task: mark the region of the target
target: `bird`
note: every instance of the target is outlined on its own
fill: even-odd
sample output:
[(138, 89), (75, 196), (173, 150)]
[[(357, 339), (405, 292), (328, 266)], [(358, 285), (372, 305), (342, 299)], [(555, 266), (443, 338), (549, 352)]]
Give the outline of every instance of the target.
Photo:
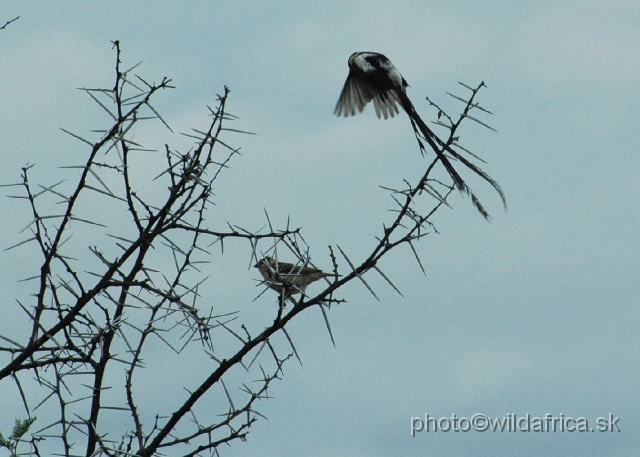
[(338, 116), (353, 116), (357, 114), (356, 110), (361, 113), (367, 104), (373, 100), (378, 119), (382, 116), (386, 119), (399, 113), (396, 103), (400, 104), (406, 112), (408, 106), (402, 99), (406, 94), (406, 89), (409, 85), (405, 79), (387, 57), (381, 54), (372, 52), (355, 52), (349, 57), (348, 64), (350, 71), (341, 93), (334, 112)]
[(377, 117), (387, 119), (400, 113), (397, 104), (406, 112), (410, 119), (417, 137), (421, 134), (435, 153), (451, 177), (455, 186), (460, 192), (467, 193), (480, 213), (489, 220), (488, 213), (443, 152), (446, 151), (491, 184), (500, 196), (506, 210), (506, 199), (503, 192), (498, 183), (478, 167), (459, 154), (439, 138), (435, 134), (422, 120), (415, 109), (405, 90), (409, 85), (403, 76), (385, 55), (374, 52), (355, 52), (348, 59), (349, 72), (334, 111), (334, 115), (348, 117), (361, 113), (369, 102), (373, 101)]
[(334, 274), (324, 272), (318, 269), (299, 264), (294, 265), (290, 263), (281, 262), (271, 257), (267, 256), (258, 261), (254, 267), (258, 269), (262, 276), (266, 285), (270, 288), (280, 293), (284, 293), (286, 297), (299, 293), (304, 294), (307, 286), (312, 283), (325, 277), (334, 276)]

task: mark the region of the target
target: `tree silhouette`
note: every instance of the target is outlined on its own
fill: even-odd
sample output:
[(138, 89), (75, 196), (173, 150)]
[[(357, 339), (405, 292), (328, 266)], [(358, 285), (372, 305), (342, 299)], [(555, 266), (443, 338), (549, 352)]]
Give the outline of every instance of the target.
[[(112, 88), (82, 89), (107, 115), (110, 123), (91, 137), (68, 131), (84, 147), (85, 161), (64, 168), (73, 177), (39, 185), (30, 181), (31, 164), (24, 167), (15, 198), (24, 199), (31, 215), (25, 234), (10, 250), (36, 246), (40, 258), (38, 271), (28, 279), (34, 294), (14, 304), (28, 319), (29, 328), (16, 328), (7, 322), (0, 324), (0, 379), (5, 395), (13, 384), (28, 417), (40, 417), (30, 428), (31, 438), (16, 437), (23, 447), (22, 454), (137, 456), (218, 454), (220, 445), (244, 439), (253, 423), (262, 416), (257, 404), (268, 396), (269, 386), (282, 375), (282, 365), (292, 357), (301, 360), (286, 326), (309, 308), (319, 308), (332, 341), (329, 313), (332, 305), (346, 301), (337, 295), (345, 284), (358, 280), (377, 298), (366, 278), (375, 272), (399, 293), (389, 276), (377, 264), (389, 252), (406, 245), (424, 273), (415, 244), (435, 230), (430, 219), (446, 202), (455, 186), (430, 177), (439, 160), (416, 157), (424, 171), (418, 181), (390, 191), (395, 217), (384, 226), (373, 249), (364, 259), (354, 260), (341, 245), (328, 246), (333, 271), (318, 275), (299, 228), (275, 228), (267, 216), (267, 229), (253, 231), (228, 223), (221, 230), (208, 222), (214, 186), (238, 151), (227, 138), (249, 133), (229, 126), (238, 119), (227, 111), (229, 91), (226, 87), (209, 113), (208, 127), (187, 134), (195, 141), (192, 149), (181, 153), (167, 145), (163, 151), (149, 151), (135, 140), (135, 132), (146, 122), (161, 122), (170, 134), (174, 133), (151, 102), (172, 85), (167, 77), (153, 84), (122, 67), (120, 44), (116, 41), (115, 81)], [(263, 282), (260, 300), (277, 299), (277, 310), (259, 332), (251, 331), (238, 312), (219, 312), (199, 290), (208, 277), (205, 270), (213, 248), (224, 250), (225, 243), (244, 243), (249, 266), (269, 258), (269, 270)], [(184, 382), (184, 392), (174, 392), (162, 377), (150, 373), (146, 361), (158, 355), (171, 361), (175, 373), (188, 373), (192, 363), (209, 364), (207, 375)], [(442, 145), (441, 154), (457, 146), (457, 129), (473, 110), (483, 110), (474, 100), (483, 83), (475, 88), (464, 85), (469, 97), (453, 96), (465, 104), (457, 121), (435, 105), (450, 135)], [(324, 290), (314, 296), (304, 294), (297, 275), (315, 273)], [(134, 159), (141, 154), (164, 163), (164, 171), (154, 177)], [(157, 392), (157, 385), (172, 391), (172, 398), (148, 398), (148, 391)], [(283, 272), (279, 260), (293, 261)]]

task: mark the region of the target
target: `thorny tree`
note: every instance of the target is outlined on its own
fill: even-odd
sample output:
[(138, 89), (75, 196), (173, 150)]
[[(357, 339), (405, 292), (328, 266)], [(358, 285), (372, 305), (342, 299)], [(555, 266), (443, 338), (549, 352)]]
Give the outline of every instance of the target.
[[(16, 299), (15, 308), (26, 315), (31, 329), (15, 329), (0, 323), (0, 380), (3, 396), (14, 390), (25, 410), (13, 412), (13, 417), (38, 418), (27, 437), (18, 438), (17, 452), (26, 455), (146, 456), (218, 454), (219, 446), (245, 437), (259, 416), (259, 401), (267, 397), (270, 384), (281, 375), (284, 362), (298, 354), (286, 326), (308, 308), (319, 308), (331, 336), (327, 310), (344, 300), (334, 296), (343, 285), (358, 279), (375, 296), (365, 277), (374, 271), (399, 293), (392, 281), (376, 264), (390, 251), (405, 244), (422, 268), (414, 243), (434, 230), (430, 218), (446, 201), (454, 186), (430, 177), (438, 159), (426, 163), (421, 179), (400, 189), (389, 189), (394, 203), (394, 218), (384, 227), (367, 258), (355, 262), (339, 245), (328, 247), (333, 273), (317, 296), (282, 293), (278, 296), (265, 286), (261, 300), (278, 299), (274, 314), (257, 333), (238, 319), (238, 313), (220, 313), (199, 291), (207, 275), (202, 267), (210, 258), (210, 247), (236, 241), (246, 243), (246, 259), (252, 265), (265, 256), (296, 262), (299, 267), (313, 267), (299, 229), (275, 229), (269, 220), (268, 231), (250, 231), (228, 224), (220, 231), (206, 223), (214, 184), (238, 150), (228, 144), (226, 136), (244, 133), (227, 125), (236, 118), (226, 111), (229, 90), (220, 95), (207, 129), (193, 133), (194, 148), (182, 153), (167, 147), (156, 155), (166, 162), (166, 170), (153, 180), (131, 164), (137, 153), (154, 154), (131, 139), (142, 121), (166, 123), (151, 103), (158, 93), (172, 86), (166, 77), (158, 85), (149, 83), (121, 67), (119, 43), (114, 43), (117, 54), (115, 83), (110, 89), (83, 89), (109, 116), (112, 124), (95, 140), (67, 131), (85, 145), (88, 154), (83, 164), (68, 167), (77, 173), (71, 185), (63, 180), (41, 186), (30, 182), (30, 166), (24, 167), (17, 197), (25, 200), (32, 215), (24, 236), (12, 249), (36, 246), (42, 260), (38, 273), (28, 279), (34, 291), (29, 299)], [(185, 393), (172, 400), (147, 397), (173, 389), (145, 368), (147, 360), (162, 352), (174, 362), (173, 370), (194, 375), (184, 382)], [(457, 121), (437, 106), (439, 123), (449, 129), (446, 147), (457, 147), (457, 129), (473, 110), (485, 111), (474, 101), (481, 84), (464, 97), (451, 95), (465, 104)], [(196, 353), (208, 367), (204, 374), (189, 368)], [(90, 227), (89, 247), (77, 236)], [(143, 189), (153, 188), (153, 197), (144, 197)], [(420, 131), (415, 132), (422, 150)]]

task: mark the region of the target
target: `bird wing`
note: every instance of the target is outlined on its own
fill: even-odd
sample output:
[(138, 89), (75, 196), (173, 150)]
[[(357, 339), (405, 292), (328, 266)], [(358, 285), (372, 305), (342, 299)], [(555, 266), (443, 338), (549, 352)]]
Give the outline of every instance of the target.
[(377, 95), (374, 89), (360, 78), (355, 76), (349, 75), (343, 88), (335, 109), (334, 114), (338, 116), (354, 116), (359, 112), (363, 112), (366, 105)]
[(346, 81), (334, 111), (334, 115), (348, 117), (363, 112), (366, 105), (373, 100), (374, 105), (377, 117), (387, 119), (394, 116), (400, 112), (396, 103), (402, 104), (396, 89), (391, 89), (381, 92), (379, 92), (369, 84), (358, 77), (354, 76), (349, 76)]
[(395, 89), (390, 89), (376, 95), (373, 99), (373, 101), (377, 117), (381, 119), (381, 114), (386, 120), (390, 117), (393, 118), (395, 114), (399, 114), (399, 110), (396, 104), (401, 102)]
[(279, 268), (279, 272), (282, 274), (294, 276), (302, 276), (320, 274), (326, 274), (318, 269), (311, 267), (306, 267), (302, 265), (293, 265), (288, 263), (284, 264), (280, 263), (278, 266)]

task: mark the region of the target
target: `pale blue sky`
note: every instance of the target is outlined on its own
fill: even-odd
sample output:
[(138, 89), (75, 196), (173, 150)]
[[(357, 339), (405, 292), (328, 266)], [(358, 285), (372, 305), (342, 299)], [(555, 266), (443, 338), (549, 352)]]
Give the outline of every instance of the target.
[[(126, 66), (142, 61), (138, 73), (154, 81), (168, 75), (177, 88), (160, 96), (155, 104), (176, 132), (206, 124), (206, 109), (227, 84), (232, 90), (228, 110), (241, 118), (236, 126), (259, 135), (233, 139), (243, 150), (215, 189), (219, 200), (211, 219), (257, 229), (264, 224), (264, 207), (280, 227), (290, 215), (293, 226), (301, 226), (317, 266), (330, 268), (327, 245), (339, 244), (358, 260), (368, 252), (383, 222), (390, 221), (391, 199), (379, 186), (399, 186), (403, 178), (415, 178), (422, 162), (405, 115), (380, 122), (371, 108), (351, 119), (331, 115), (348, 70), (346, 61), (353, 51), (378, 51), (388, 56), (411, 85), (408, 93), (424, 118), (436, 119), (424, 100), (427, 95), (455, 113), (459, 106), (444, 91), (464, 94), (457, 82), (488, 84), (478, 100), (496, 115), (485, 118), (499, 133), (467, 124), (461, 140), (490, 163), (484, 167), (503, 187), (510, 207), (506, 215), (490, 187), (465, 173), (494, 218), (487, 224), (464, 197), (452, 196), (453, 210), (443, 209), (433, 220), (440, 232), (418, 245), (428, 275), (420, 274), (409, 251), (399, 251), (380, 265), (404, 293), (403, 299), (378, 280), (371, 281), (382, 301), (378, 303), (357, 283), (344, 290), (348, 302), (330, 312), (337, 348), (333, 348), (318, 312), (312, 311), (291, 326), (304, 366), (291, 361), (261, 411), (270, 418), (254, 425), (248, 443), (236, 443), (224, 455), (306, 456), (541, 456), (637, 456), (640, 431), (640, 337), (640, 241), (640, 156), (640, 4), (636, 1), (539, 1), (221, 2), (4, 2), (0, 22), (22, 16), (0, 33), (0, 135), (4, 158), (0, 182), (16, 182), (25, 163), (35, 163), (34, 175), (42, 182), (53, 182), (52, 167), (70, 163), (85, 150), (57, 128), (85, 132), (107, 122), (101, 112), (77, 87), (111, 86), (114, 57), (110, 41), (120, 39)], [(410, 416), (519, 415), (618, 416), (621, 433), (423, 433), (410, 437)], [(211, 302), (232, 303), (249, 315), (260, 309), (255, 270), (246, 271), (250, 251), (242, 244), (212, 267)], [(16, 282), (34, 271), (24, 252), (2, 253), (2, 322), (10, 318), (16, 298), (27, 294)], [(29, 220), (19, 202), (3, 199), (2, 248), (13, 245)], [(149, 147), (188, 147), (188, 140), (152, 124), (137, 137)], [(10, 429), (14, 416), (1, 414), (0, 430)], [(272, 297), (262, 297), (262, 306), (272, 306)], [(172, 392), (158, 385), (159, 396)]]

